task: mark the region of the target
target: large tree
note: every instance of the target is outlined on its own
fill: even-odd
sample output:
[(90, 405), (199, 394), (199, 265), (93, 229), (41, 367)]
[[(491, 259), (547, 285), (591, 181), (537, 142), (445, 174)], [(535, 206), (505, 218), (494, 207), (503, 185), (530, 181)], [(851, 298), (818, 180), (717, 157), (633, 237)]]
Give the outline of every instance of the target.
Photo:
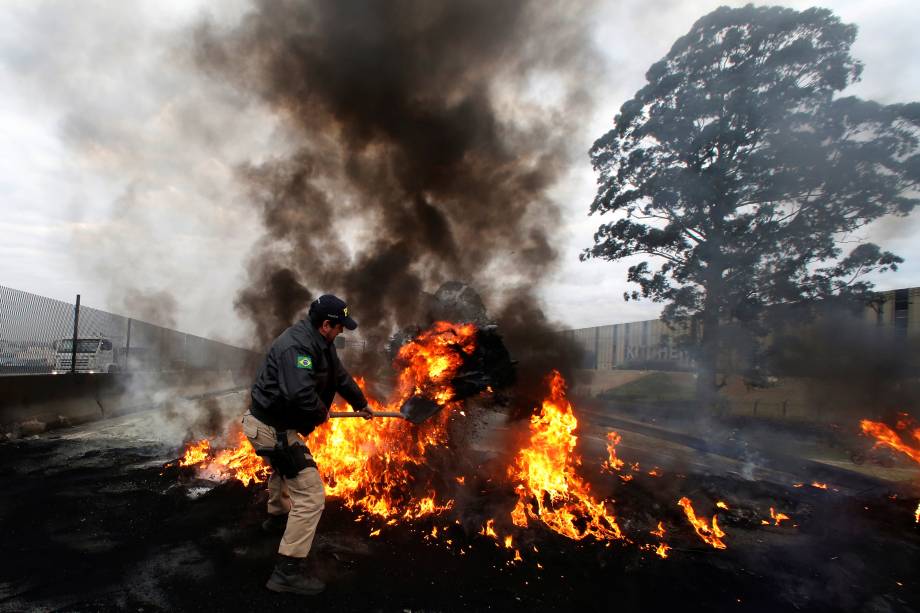
[(628, 279), (639, 286), (626, 299), (644, 297), (665, 303), (664, 319), (695, 323), (700, 400), (711, 401), (717, 389), (716, 367), (728, 322), (757, 331), (767, 307), (770, 313), (834, 298), (858, 298), (870, 292), (865, 274), (895, 268), (900, 258), (860, 239), (859, 229), (883, 215), (907, 215), (918, 202), (920, 103), (885, 105), (837, 94), (860, 77), (862, 65), (849, 54), (857, 27), (841, 23), (829, 10), (815, 8), (800, 12), (785, 8), (748, 6), (737, 9), (722, 7), (701, 18), (646, 74), (647, 84), (622, 106), (612, 129), (596, 141), (590, 151), (599, 187), (590, 212), (613, 215), (615, 219), (599, 227), (594, 244), (581, 257), (615, 260), (643, 254), (651, 257), (629, 268)]

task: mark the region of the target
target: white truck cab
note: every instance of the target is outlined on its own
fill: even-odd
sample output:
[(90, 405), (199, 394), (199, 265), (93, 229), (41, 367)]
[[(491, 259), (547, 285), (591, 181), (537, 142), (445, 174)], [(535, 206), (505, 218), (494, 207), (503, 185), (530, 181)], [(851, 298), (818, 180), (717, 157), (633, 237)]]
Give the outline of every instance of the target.
[[(76, 340), (76, 365), (75, 372), (82, 373), (112, 373), (118, 370), (112, 341), (104, 338), (91, 339), (87, 338), (81, 338)], [(56, 353), (54, 361), (53, 374), (59, 374), (68, 373), (72, 371), (73, 339), (59, 339), (55, 344)]]

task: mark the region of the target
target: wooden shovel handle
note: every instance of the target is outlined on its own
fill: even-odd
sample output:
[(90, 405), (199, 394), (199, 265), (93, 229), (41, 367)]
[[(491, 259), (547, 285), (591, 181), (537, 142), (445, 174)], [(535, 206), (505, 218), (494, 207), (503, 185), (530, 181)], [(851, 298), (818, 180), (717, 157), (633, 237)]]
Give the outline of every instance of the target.
[(401, 412), (384, 412), (362, 411), (350, 411), (348, 412), (330, 412), (327, 417), (332, 418), (359, 417), (365, 417), (368, 413), (373, 417), (406, 418)]

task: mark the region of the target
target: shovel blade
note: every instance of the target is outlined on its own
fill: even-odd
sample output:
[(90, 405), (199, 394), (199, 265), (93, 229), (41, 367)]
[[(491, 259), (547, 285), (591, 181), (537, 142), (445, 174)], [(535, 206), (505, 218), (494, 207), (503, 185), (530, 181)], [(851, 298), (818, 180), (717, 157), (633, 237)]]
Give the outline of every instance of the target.
[(414, 424), (420, 424), (426, 421), (438, 413), (443, 408), (433, 401), (419, 396), (413, 396), (404, 403), (400, 410), (406, 420)]

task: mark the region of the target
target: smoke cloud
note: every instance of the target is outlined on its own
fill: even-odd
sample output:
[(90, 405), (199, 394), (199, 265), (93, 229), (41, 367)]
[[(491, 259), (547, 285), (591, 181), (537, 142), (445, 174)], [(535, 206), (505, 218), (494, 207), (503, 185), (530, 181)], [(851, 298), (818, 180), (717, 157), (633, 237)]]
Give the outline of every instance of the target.
[[(567, 7), (525, 1), (477, 2), (422, 1), (376, 2), (261, 2), (236, 25), (227, 29), (206, 21), (195, 31), (196, 61), (213, 78), (227, 80), (275, 110), (283, 119), (290, 139), (298, 143), (295, 153), (248, 164), (239, 169), (268, 233), (250, 256), (247, 286), (237, 297), (237, 310), (255, 323), (259, 344), (267, 343), (302, 313), (314, 295), (332, 291), (347, 300), (364, 336), (384, 337), (398, 327), (425, 323), (425, 294), (449, 280), (464, 281), (479, 289), (514, 349), (539, 357), (547, 352), (532, 342), (550, 330), (535, 295), (541, 281), (556, 265), (555, 227), (560, 223), (560, 207), (547, 193), (568, 168), (574, 154), (567, 139), (591, 107), (587, 75), (596, 62), (584, 14)], [(556, 354), (543, 362), (565, 367)]]

